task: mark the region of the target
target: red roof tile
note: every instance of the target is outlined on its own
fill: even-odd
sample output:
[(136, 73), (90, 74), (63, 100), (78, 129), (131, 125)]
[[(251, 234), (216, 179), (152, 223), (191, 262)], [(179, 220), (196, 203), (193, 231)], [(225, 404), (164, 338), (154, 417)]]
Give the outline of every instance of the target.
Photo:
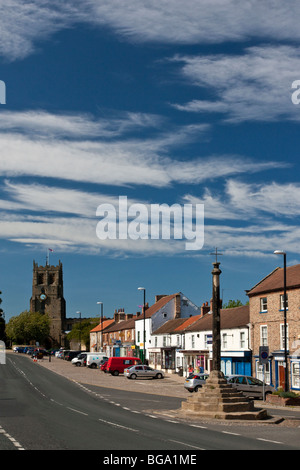
[[(249, 297), (260, 294), (279, 290), (283, 290), (284, 276), (283, 268), (278, 267), (246, 293)], [(287, 268), (287, 279), (286, 277), (287, 284), (287, 288), (290, 289), (300, 287), (300, 264), (288, 267)]]
[(93, 329), (89, 331), (91, 332), (101, 332), (99, 331), (104, 330), (108, 327), (113, 323), (114, 323), (114, 319), (108, 319), (110, 320), (105, 320), (102, 324), (100, 323)]

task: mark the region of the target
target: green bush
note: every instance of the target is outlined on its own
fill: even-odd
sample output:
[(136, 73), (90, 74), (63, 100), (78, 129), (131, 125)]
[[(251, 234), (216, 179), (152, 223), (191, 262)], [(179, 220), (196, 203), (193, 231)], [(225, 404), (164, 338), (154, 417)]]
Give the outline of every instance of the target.
[(299, 394), (296, 393), (291, 391), (289, 392), (285, 392), (281, 390), (280, 390), (273, 392), (273, 395), (277, 395), (284, 398), (299, 398)]

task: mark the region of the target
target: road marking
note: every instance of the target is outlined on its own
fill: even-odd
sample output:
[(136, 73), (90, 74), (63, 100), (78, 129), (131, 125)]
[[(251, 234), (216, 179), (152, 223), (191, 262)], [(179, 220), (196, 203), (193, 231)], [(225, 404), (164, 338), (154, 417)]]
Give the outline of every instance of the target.
[(67, 409), (68, 409), (75, 412), (83, 415), (88, 416), (88, 414), (78, 410), (74, 409), (70, 407), (67, 407)]
[(110, 422), (106, 420), (100, 419), (100, 418), (98, 419), (99, 421), (112, 426), (115, 427), (124, 429), (134, 432), (139, 432), (139, 430), (138, 430), (121, 425), (116, 423)]
[(204, 426), (191, 424), (190, 426), (192, 427), (204, 429), (206, 429), (208, 428)]
[(257, 440), (264, 441), (264, 442), (268, 442), (278, 444), (283, 444), (282, 442), (271, 440), (266, 439), (262, 438), (257, 438)]
[(189, 447), (200, 450), (205, 450), (205, 449), (195, 446), (179, 441), (169, 439), (170, 442), (172, 442), (183, 445)]
[(12, 442), (13, 445), (19, 450), (25, 450), (19, 442), (15, 439), (0, 426), (0, 432), (3, 435)]
[(240, 434), (232, 432), (225, 431), (221, 431), (222, 433), (231, 435), (240, 436)]

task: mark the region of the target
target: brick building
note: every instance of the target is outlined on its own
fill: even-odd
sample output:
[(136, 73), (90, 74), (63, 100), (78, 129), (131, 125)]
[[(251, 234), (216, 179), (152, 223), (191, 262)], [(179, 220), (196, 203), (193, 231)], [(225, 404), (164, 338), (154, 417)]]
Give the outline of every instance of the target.
[[(269, 346), (269, 360), (266, 366), (266, 381), (278, 388), (284, 388), (285, 367), (284, 366), (284, 352), (285, 346), (284, 323), (283, 292), (284, 277), (283, 268), (277, 268), (268, 275), (247, 292), (250, 304), (251, 344), (253, 355), (253, 372), (256, 377), (262, 378), (262, 369), (259, 363), (259, 346)], [(289, 384), (291, 389), (300, 390), (300, 265), (287, 267), (287, 339), (288, 361)]]

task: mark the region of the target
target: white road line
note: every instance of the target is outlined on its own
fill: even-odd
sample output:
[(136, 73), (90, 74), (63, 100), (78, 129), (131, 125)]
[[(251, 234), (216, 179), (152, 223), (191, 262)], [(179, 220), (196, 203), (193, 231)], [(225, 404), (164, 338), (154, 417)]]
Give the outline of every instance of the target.
[(169, 439), (170, 442), (172, 442), (183, 445), (189, 447), (200, 450), (205, 450), (205, 449), (195, 446), (179, 441)]
[(2, 426), (0, 426), (0, 433), (5, 436), (8, 440), (10, 440), (15, 447), (19, 450), (25, 450), (22, 446), (21, 444), (2, 428)]
[(204, 429), (206, 429), (208, 428), (204, 426), (191, 424), (190, 426), (192, 427)]
[(67, 407), (67, 409), (68, 409), (75, 412), (83, 415), (88, 416), (88, 414), (78, 410), (74, 409), (70, 407)]
[(257, 440), (264, 441), (264, 442), (268, 442), (278, 444), (283, 444), (282, 442), (271, 440), (266, 439), (262, 438), (257, 438)]
[(134, 432), (138, 432), (140, 431), (132, 428), (131, 428), (115, 423), (104, 420), (99, 418), (98, 421), (99, 419), (99, 421), (112, 426), (115, 427), (124, 429)]
[(231, 435), (240, 436), (240, 434), (232, 432), (225, 431), (221, 431), (222, 433)]

